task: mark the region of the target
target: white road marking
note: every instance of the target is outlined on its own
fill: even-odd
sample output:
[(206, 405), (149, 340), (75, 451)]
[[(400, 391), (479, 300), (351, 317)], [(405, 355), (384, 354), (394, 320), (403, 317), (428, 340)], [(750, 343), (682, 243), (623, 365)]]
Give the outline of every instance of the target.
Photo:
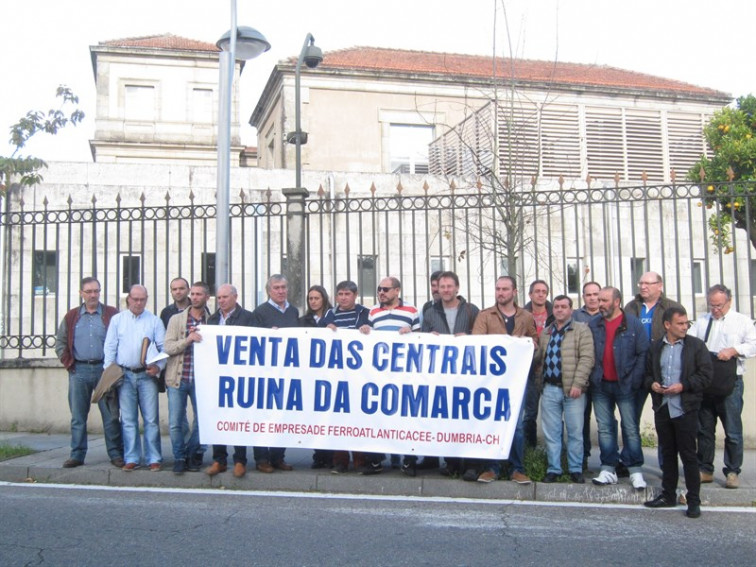
[[(212, 495), (224, 495), (236, 498), (242, 497), (263, 498), (291, 498), (337, 500), (364, 500), (409, 503), (409, 502), (475, 504), (490, 506), (523, 506), (569, 508), (591, 508), (637, 510), (661, 512), (667, 511), (671, 512), (685, 509), (684, 505), (660, 510), (651, 510), (639, 505), (603, 503), (556, 502), (490, 499), (388, 495), (377, 495), (299, 492), (243, 491), (210, 488), (204, 489), (160, 487), (134, 487), (32, 483), (20, 483), (0, 481), (0, 487), (13, 487), (35, 489), (61, 489), (70, 490), (150, 493)], [(705, 506), (706, 513), (730, 513), (734, 512), (756, 514), (756, 507), (714, 506)]]

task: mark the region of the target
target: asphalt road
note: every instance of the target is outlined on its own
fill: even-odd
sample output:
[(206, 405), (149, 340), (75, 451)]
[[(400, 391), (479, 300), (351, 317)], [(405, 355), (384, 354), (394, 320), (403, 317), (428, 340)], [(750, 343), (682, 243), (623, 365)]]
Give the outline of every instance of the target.
[(350, 565), (542, 565), (735, 565), (751, 564), (756, 553), (756, 509), (705, 508), (701, 520), (686, 519), (682, 508), (654, 511), (635, 506), (545, 504), (395, 497), (349, 497), (306, 494), (256, 493), (216, 490), (136, 489), (48, 485), (13, 485), (0, 483), (0, 563), (3, 567), (29, 565)]

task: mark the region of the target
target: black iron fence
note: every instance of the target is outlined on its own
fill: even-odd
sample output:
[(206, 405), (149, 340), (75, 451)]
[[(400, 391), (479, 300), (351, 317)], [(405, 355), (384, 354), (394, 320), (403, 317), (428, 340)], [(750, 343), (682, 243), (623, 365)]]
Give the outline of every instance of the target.
[[(492, 304), (495, 277), (508, 273), (517, 277), (522, 302), (527, 300), (527, 286), (533, 279), (545, 279), (553, 295), (566, 292), (578, 302), (583, 284), (589, 280), (620, 288), (629, 300), (643, 271), (653, 270), (662, 274), (666, 294), (685, 304), (693, 318), (705, 308), (705, 289), (720, 281), (733, 289), (735, 309), (752, 315), (756, 270), (748, 230), (755, 184), (679, 184), (627, 187), (583, 182), (569, 188), (557, 183), (503, 188), (479, 179), (468, 185), (436, 178), (416, 187), (399, 185), (389, 194), (380, 194), (375, 188), (355, 194), (347, 186), (332, 197), (321, 190), (305, 201), (304, 265), (287, 265), (287, 201), (279, 191), (242, 192), (231, 206), (231, 280), (239, 290), (241, 303), (250, 308), (265, 299), (264, 283), (269, 275), (280, 272), (300, 274), (306, 286), (317, 283), (332, 291), (339, 280), (351, 279), (358, 283), (362, 303), (373, 304), (379, 279), (390, 274), (402, 280), (404, 300), (419, 305), (429, 298), (428, 276), (437, 269), (451, 269), (460, 275), (462, 294), (481, 306)], [(74, 207), (71, 200), (55, 205), (48, 196), (37, 209), (25, 206), (23, 194), (9, 195), (1, 217), (0, 254), (3, 258), (0, 345), (4, 358), (52, 357), (56, 328), (68, 308), (78, 303), (79, 279), (94, 274), (101, 280), (103, 302), (121, 307), (129, 286), (141, 282), (151, 293), (149, 308), (157, 313), (170, 302), (169, 281), (175, 277), (213, 282), (215, 278), (215, 205), (197, 202), (191, 191), (173, 190), (160, 205), (148, 205), (143, 193), (136, 202), (124, 203), (117, 195), (110, 204), (92, 198), (89, 208)]]

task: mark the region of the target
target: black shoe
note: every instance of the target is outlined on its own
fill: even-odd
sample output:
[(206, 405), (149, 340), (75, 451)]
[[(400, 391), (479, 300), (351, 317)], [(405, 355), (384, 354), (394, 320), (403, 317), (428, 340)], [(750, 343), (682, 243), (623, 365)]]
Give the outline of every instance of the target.
[(701, 516), (700, 505), (696, 504), (689, 504), (686, 512), (686, 516), (690, 518), (698, 518)]
[(185, 459), (178, 459), (174, 461), (173, 470), (174, 475), (183, 475), (187, 468)]
[(373, 475), (381, 473), (383, 471), (383, 467), (381, 462), (372, 462), (374, 463), (369, 463), (360, 469), (359, 474), (366, 475)]
[(317, 460), (319, 461), (314, 461), (311, 465), (311, 469), (315, 469), (332, 468), (332, 466), (324, 461), (321, 461)]
[(558, 481), (559, 475), (558, 475), (554, 473), (547, 473), (544, 478), (542, 482), (547, 483), (554, 483)]
[(477, 469), (471, 468), (472, 469), (467, 469), (464, 473), (462, 477), (464, 481), (474, 482), (477, 481), (479, 474)]
[(615, 468), (615, 472), (618, 478), (628, 478), (630, 474), (630, 473), (627, 467), (624, 463), (618, 462), (616, 467)]
[(582, 473), (570, 473), (570, 478), (572, 483), (583, 484), (586, 482)]
[(644, 502), (644, 506), (650, 508), (674, 508), (676, 505), (676, 501), (667, 499), (664, 495), (660, 495), (654, 499), (649, 501)]
[(401, 467), (401, 472), (406, 475), (410, 477), (415, 477), (417, 473), (417, 468), (416, 463), (412, 462), (406, 463)]
[(334, 465), (330, 472), (333, 474), (343, 474), (348, 472), (348, 465), (342, 464), (337, 464), (339, 465)]
[(195, 457), (191, 458), (186, 461), (186, 472), (199, 472), (202, 467), (202, 459)]

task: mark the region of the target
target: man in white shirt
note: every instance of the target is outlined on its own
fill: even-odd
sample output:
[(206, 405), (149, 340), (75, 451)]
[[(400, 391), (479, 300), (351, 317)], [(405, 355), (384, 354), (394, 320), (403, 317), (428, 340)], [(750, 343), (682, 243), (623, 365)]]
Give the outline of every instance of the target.
[(737, 375), (733, 391), (727, 396), (713, 396), (705, 393), (699, 415), (698, 450), (698, 458), (702, 484), (713, 482), (714, 473), (715, 433), (717, 418), (721, 420), (725, 433), (724, 466), (723, 472), (726, 478), (726, 487), (734, 489), (739, 486), (739, 477), (743, 460), (743, 431), (741, 415), (743, 407), (743, 375), (745, 358), (756, 356), (756, 328), (753, 321), (748, 317), (731, 309), (732, 294), (730, 289), (721, 284), (716, 284), (707, 290), (707, 300), (710, 312), (701, 316), (690, 329), (689, 334), (704, 340), (709, 351), (719, 359), (725, 361), (735, 358), (737, 362)]
[[(143, 357), (143, 342), (146, 338), (155, 346), (158, 352), (162, 350), (165, 332), (162, 320), (145, 308), (148, 298), (147, 289), (140, 285), (132, 285), (126, 300), (128, 309), (113, 316), (109, 325), (104, 345), (104, 369), (114, 362), (122, 367), (124, 380), (119, 389), (119, 400), (124, 448), (124, 471), (132, 471), (144, 464), (152, 471), (157, 472), (161, 470), (162, 457), (160, 435), (157, 379), (164, 362), (149, 364)], [(140, 411), (144, 425), (144, 440), (140, 442), (139, 421)]]

